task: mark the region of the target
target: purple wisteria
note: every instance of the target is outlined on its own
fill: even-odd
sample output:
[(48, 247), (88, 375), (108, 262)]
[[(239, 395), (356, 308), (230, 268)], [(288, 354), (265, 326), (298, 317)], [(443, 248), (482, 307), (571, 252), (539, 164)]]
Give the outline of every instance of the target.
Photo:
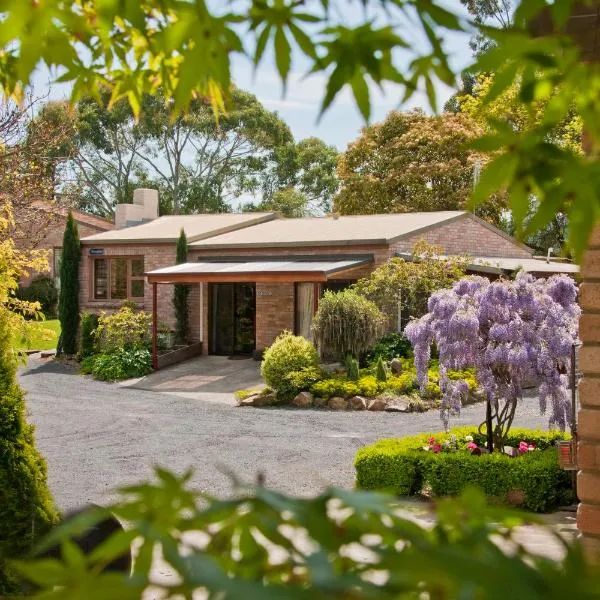
[(572, 279), (563, 275), (538, 280), (521, 271), (513, 281), (503, 280), (492, 282), (483, 277), (473, 276), (461, 279), (452, 288), (434, 293), (428, 301), (429, 313), (407, 325), (405, 334), (414, 346), (415, 364), (420, 385), (424, 387), (427, 382), (427, 370), (432, 342), (436, 344), (439, 354), (442, 396), (441, 417), (447, 427), (450, 415), (459, 413), (466, 389), (462, 381), (452, 381), (447, 376), (447, 371), (475, 367), (479, 383), (487, 395), (495, 422), (495, 438), (498, 445), (512, 424), (517, 404), (522, 397), (524, 383), (538, 381), (541, 413), (550, 405), (550, 425), (564, 430), (571, 416), (567, 390), (571, 347), (578, 339), (578, 325), (580, 310), (577, 304), (577, 289)]

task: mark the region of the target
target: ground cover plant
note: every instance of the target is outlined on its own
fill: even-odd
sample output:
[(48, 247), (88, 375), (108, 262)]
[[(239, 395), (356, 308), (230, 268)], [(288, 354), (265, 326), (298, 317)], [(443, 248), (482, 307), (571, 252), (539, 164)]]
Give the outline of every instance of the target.
[(506, 445), (515, 448), (515, 457), (500, 453), (486, 454), (483, 450), (487, 436), (474, 427), (458, 427), (447, 432), (427, 433), (395, 439), (385, 439), (360, 449), (355, 457), (356, 479), (357, 487), (362, 489), (383, 490), (401, 495), (411, 495), (424, 492), (434, 496), (456, 495), (470, 486), (477, 486), (492, 500), (517, 506), (538, 512), (544, 512), (573, 501), (572, 476), (559, 466), (556, 442), (569, 439), (569, 435), (556, 430), (550, 432), (517, 428), (512, 429), (505, 439)]
[(540, 408), (543, 414), (550, 405), (550, 425), (564, 430), (571, 417), (571, 406), (567, 389), (572, 347), (578, 340), (578, 323), (580, 312), (577, 302), (577, 288), (573, 280), (565, 275), (537, 280), (524, 272), (519, 272), (514, 280), (500, 280), (492, 282), (485, 278), (475, 276), (463, 278), (450, 289), (437, 292), (430, 297), (427, 315), (407, 325), (405, 332), (414, 346), (415, 364), (421, 389), (428, 384), (428, 368), (431, 346), (434, 342), (439, 353), (442, 422), (447, 426), (450, 415), (458, 413), (466, 390), (463, 381), (453, 380), (447, 376), (448, 370), (474, 368), (479, 382), (486, 394), (491, 413), (488, 417), (488, 430), (496, 449), (503, 449), (503, 440), (510, 429), (527, 380), (539, 381)]
[[(423, 525), (405, 517), (395, 497), (372, 492), (329, 489), (315, 498), (294, 498), (266, 488), (238, 484), (232, 497), (222, 501), (197, 492), (190, 484), (191, 472), (178, 476), (158, 468), (156, 480), (122, 489), (119, 502), (110, 508), (117, 517), (129, 524), (126, 532), (118, 533), (85, 558), (68, 536), (106, 518), (107, 510), (97, 510), (81, 516), (53, 532), (46, 545), (62, 540), (62, 560), (20, 561), (15, 566), (23, 577), (40, 587), (43, 593), (58, 600), (77, 597), (120, 600), (144, 598), (153, 579), (151, 595), (162, 597), (190, 597), (204, 593), (210, 599), (225, 598), (229, 600), (324, 599), (410, 598), (504, 600), (508, 597), (536, 600), (591, 599), (600, 595), (600, 576), (598, 568), (584, 562), (579, 543), (567, 544), (557, 534), (548, 532), (564, 551), (564, 558), (556, 561), (529, 553), (516, 539), (517, 528), (526, 521), (522, 514), (487, 505), (481, 493), (471, 489), (456, 499), (439, 501), (433, 524)], [(139, 544), (132, 577), (102, 571), (103, 566), (123, 552), (135, 538)], [(174, 576), (152, 578), (153, 558), (159, 553)], [(202, 539), (201, 544), (190, 543), (192, 531), (195, 540)]]

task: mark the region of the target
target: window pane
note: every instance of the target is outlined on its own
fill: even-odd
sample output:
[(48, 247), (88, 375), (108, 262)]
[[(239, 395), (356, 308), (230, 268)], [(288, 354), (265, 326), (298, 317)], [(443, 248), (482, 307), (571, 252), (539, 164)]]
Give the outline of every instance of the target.
[(144, 275), (144, 258), (135, 258), (131, 260), (131, 277), (139, 277)]
[(94, 261), (94, 274), (93, 278), (94, 286), (94, 294), (93, 292), (94, 299), (108, 299), (107, 263), (106, 259), (98, 259)]
[(296, 334), (302, 336), (312, 341), (312, 325), (314, 309), (314, 283), (298, 283), (296, 286)]
[(110, 295), (111, 299), (127, 299), (127, 259), (122, 258), (111, 259), (110, 279), (111, 277)]
[(144, 279), (132, 279), (131, 282), (131, 297), (136, 298), (144, 298)]

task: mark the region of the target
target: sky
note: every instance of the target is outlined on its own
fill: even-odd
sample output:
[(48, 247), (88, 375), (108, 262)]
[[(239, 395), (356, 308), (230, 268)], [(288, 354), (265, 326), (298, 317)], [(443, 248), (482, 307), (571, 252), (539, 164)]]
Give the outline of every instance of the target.
[[(237, 86), (253, 93), (268, 108), (277, 112), (290, 127), (297, 140), (312, 136), (316, 136), (343, 151), (359, 134), (365, 122), (355, 106), (353, 97), (347, 89), (341, 92), (326, 114), (319, 120), (319, 107), (325, 92), (326, 78), (321, 74), (305, 76), (309, 66), (307, 62), (295, 57), (285, 96), (282, 95), (282, 85), (275, 67), (273, 56), (265, 52), (265, 57), (256, 72), (248, 59), (234, 54), (232, 63), (233, 81)], [(406, 105), (398, 106), (403, 92), (396, 86), (388, 86), (383, 94), (374, 84), (371, 88), (372, 110), (371, 122), (383, 120), (389, 111), (398, 108), (407, 109), (420, 107), (431, 113), (425, 94), (417, 92)], [(471, 51), (468, 45), (468, 36), (455, 34), (444, 39), (444, 45), (451, 58), (453, 66), (459, 69), (466, 65), (471, 57)], [(43, 94), (48, 90), (52, 99), (68, 98), (70, 86), (53, 84), (48, 71), (40, 70), (34, 78), (34, 87), (36, 94)], [(358, 3), (341, 4), (347, 8), (338, 20), (351, 24), (365, 18)], [(402, 32), (416, 49), (422, 49), (425, 42), (414, 35), (414, 30), (408, 27)], [(454, 91), (440, 83), (437, 87), (440, 108)], [(454, 10), (459, 4), (458, 0), (447, 0)]]

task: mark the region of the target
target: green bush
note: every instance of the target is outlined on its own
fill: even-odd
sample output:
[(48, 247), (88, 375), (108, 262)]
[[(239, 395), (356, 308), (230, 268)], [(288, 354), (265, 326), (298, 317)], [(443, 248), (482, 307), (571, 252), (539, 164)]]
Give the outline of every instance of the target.
[(97, 379), (105, 381), (114, 381), (144, 376), (152, 372), (152, 359), (150, 351), (146, 348), (121, 348), (111, 353), (105, 353), (90, 356), (83, 360), (80, 367), (80, 372), (91, 374)]
[(323, 372), (317, 367), (311, 366), (286, 374), (277, 391), (277, 397), (279, 401), (286, 402), (294, 398), (299, 392), (309, 390), (312, 385), (323, 379)]
[(40, 302), (41, 311), (48, 320), (56, 317), (56, 313), (58, 298), (58, 293), (53, 279), (45, 276), (38, 276), (32, 280), (27, 287), (21, 287), (17, 290), (16, 295), (19, 299), (30, 302)]
[(310, 389), (313, 394), (319, 397), (328, 398), (335, 396), (345, 397), (346, 398), (358, 395), (369, 397), (373, 397), (382, 391), (382, 387), (373, 375), (362, 376), (357, 382), (342, 378), (330, 378), (319, 381), (313, 384)]
[(287, 331), (282, 333), (264, 353), (261, 365), (261, 374), (268, 386), (277, 392), (281, 387), (286, 385), (286, 377), (289, 373), (311, 367), (318, 367), (319, 358), (315, 346), (308, 340), (301, 336), (295, 336)]
[(385, 334), (375, 343), (366, 356), (367, 363), (373, 363), (380, 357), (385, 361), (389, 361), (395, 358), (407, 357), (412, 356), (412, 346), (409, 340), (403, 334), (391, 331)]
[(387, 381), (387, 373), (383, 359), (380, 356), (376, 364), (376, 377), (378, 381), (383, 382)]
[(337, 358), (342, 359), (349, 355), (358, 358), (368, 350), (378, 338), (385, 320), (384, 316), (374, 303), (350, 289), (337, 292), (326, 291), (320, 302), (318, 310), (314, 317), (313, 328), (318, 345), (322, 352), (329, 353)]
[[(479, 487), (490, 497), (497, 501), (518, 505), (529, 510), (544, 512), (568, 501), (572, 495), (570, 475), (558, 466), (557, 452), (552, 446), (559, 440), (568, 439), (568, 435), (555, 431), (546, 431), (515, 428), (510, 433), (506, 443), (516, 448), (522, 440), (536, 446), (539, 450), (514, 458), (498, 453), (475, 456), (462, 449), (452, 452), (441, 452), (437, 454), (423, 450), (432, 434), (428, 433), (396, 439), (381, 440), (372, 445), (360, 449), (355, 460), (357, 488), (383, 490), (402, 495), (417, 494), (426, 485), (430, 487), (433, 494), (438, 496), (453, 495), (472, 485)], [(464, 448), (465, 437), (470, 435), (479, 446), (485, 445), (485, 432), (481, 434), (473, 427), (459, 427), (451, 430), (449, 434), (435, 434), (436, 440), (450, 440), (453, 435), (459, 442), (459, 448)]]
[(393, 375), (388, 376), (385, 384), (385, 388), (390, 391), (397, 394), (407, 394), (419, 388), (415, 372), (408, 371), (410, 372), (405, 372), (397, 376)]
[(357, 360), (353, 358), (349, 358), (348, 363), (347, 374), (348, 380), (356, 382), (359, 378), (359, 364)]
[(101, 353), (111, 353), (121, 349), (149, 348), (151, 340), (150, 330), (152, 315), (145, 312), (137, 312), (128, 305), (123, 305), (120, 310), (112, 314), (102, 314), (99, 318), (95, 336), (97, 350)]
[(26, 410), (24, 393), (16, 380), (17, 361), (11, 345), (13, 323), (10, 319), (8, 310), (3, 305), (0, 309), (0, 597), (18, 591), (19, 583), (12, 570), (5, 562), (7, 556), (13, 559), (22, 558), (29, 553), (33, 545), (56, 521), (58, 516), (47, 486), (46, 462), (35, 446), (34, 427), (26, 422)]
[(83, 313), (81, 317), (80, 326), (80, 336), (79, 351), (78, 358), (82, 359), (95, 353), (95, 332), (99, 323), (98, 315), (94, 313)]

